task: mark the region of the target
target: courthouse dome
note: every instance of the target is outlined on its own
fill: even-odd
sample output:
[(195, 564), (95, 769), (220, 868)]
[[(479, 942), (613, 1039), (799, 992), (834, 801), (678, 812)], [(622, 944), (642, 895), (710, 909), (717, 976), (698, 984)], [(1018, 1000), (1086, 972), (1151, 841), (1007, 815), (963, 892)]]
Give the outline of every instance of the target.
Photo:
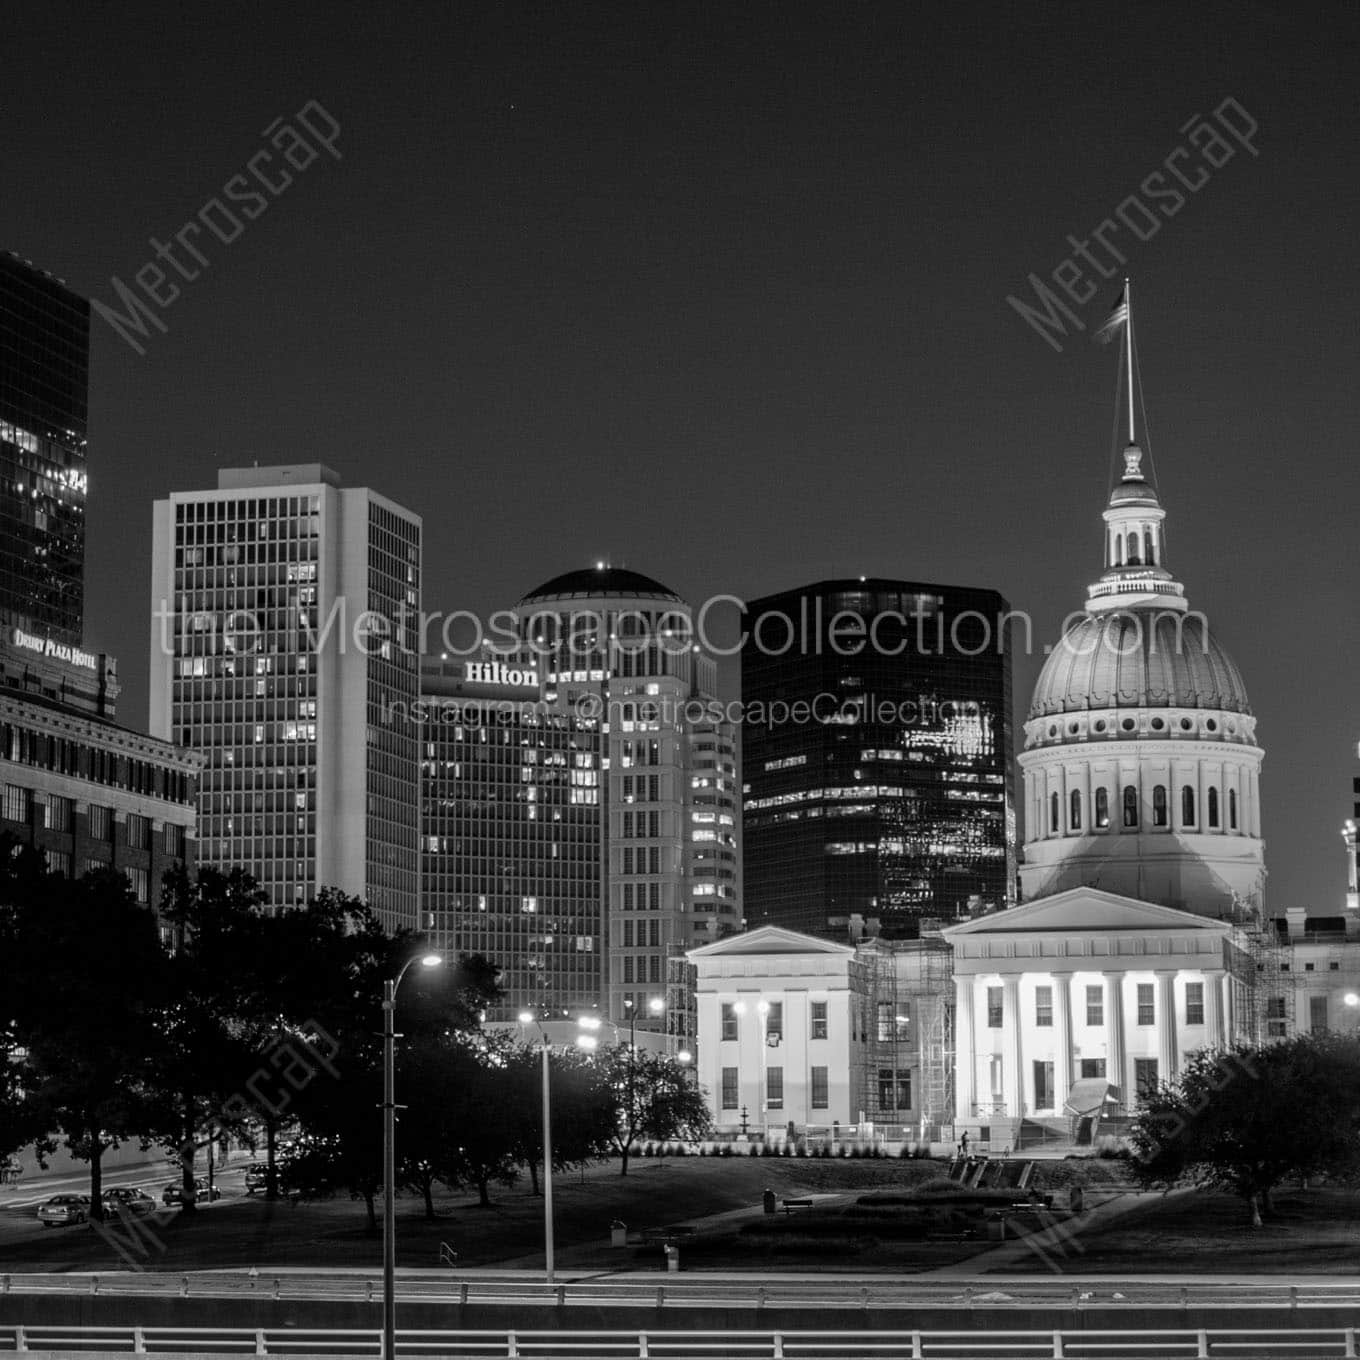
[(523, 597), (520, 604), (585, 597), (640, 598), (665, 600), (683, 603), (680, 596), (655, 580), (640, 573), (622, 568), (600, 566), (571, 571), (551, 579)]
[(1169, 708), (1208, 709), (1251, 714), (1245, 685), (1237, 666), (1197, 613), (1178, 614), (1163, 610), (1122, 610), (1083, 616), (1053, 648), (1036, 683), (1029, 714), (1031, 719), (1052, 714), (1111, 708)]

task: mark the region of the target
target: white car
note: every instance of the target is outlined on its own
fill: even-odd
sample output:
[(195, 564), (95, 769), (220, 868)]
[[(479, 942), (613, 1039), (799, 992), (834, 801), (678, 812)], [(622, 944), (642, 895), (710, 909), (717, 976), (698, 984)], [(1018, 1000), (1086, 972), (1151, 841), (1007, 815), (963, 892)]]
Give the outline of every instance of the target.
[(81, 1224), (88, 1220), (90, 1209), (90, 1200), (88, 1196), (78, 1195), (58, 1195), (52, 1197), (37, 1210), (37, 1218), (46, 1226)]

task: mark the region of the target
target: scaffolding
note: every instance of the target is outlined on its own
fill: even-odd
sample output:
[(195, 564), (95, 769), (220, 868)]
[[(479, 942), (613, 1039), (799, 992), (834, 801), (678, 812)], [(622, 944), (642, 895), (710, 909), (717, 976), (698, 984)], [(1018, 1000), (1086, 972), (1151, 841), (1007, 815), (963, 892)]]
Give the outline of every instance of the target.
[(921, 1119), (923, 1140), (940, 1141), (940, 1125), (953, 1123), (955, 1066), (955, 1015), (952, 950), (939, 932), (922, 932), (922, 985), (924, 1017), (921, 1057), (922, 1084)]
[(867, 1046), (859, 1103), (861, 1119), (896, 1130), (896, 1135), (939, 1140), (939, 1125), (953, 1122), (954, 1008), (951, 950), (938, 931), (925, 930), (920, 939), (908, 941), (869, 940), (860, 946), (860, 957), (865, 967), (867, 1011), (865, 1019)]
[(1240, 933), (1246, 961), (1243, 994), (1244, 1023), (1235, 1027), (1247, 1042), (1260, 1044), (1284, 1038), (1295, 1032), (1295, 976), (1293, 968), (1293, 948), (1288, 936), (1279, 934), (1275, 920), (1256, 921)]

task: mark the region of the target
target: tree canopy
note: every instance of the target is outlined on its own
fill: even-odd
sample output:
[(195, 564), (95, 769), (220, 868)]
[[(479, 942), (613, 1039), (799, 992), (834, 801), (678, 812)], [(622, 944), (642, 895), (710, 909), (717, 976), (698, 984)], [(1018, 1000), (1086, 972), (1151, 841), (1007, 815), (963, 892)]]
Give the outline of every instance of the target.
[(1238, 1046), (1221, 1050), (1204, 1050), (1191, 1054), (1178, 1078), (1149, 1095), (1131, 1131), (1136, 1167), (1145, 1183), (1165, 1185), (1184, 1183), (1219, 1186), (1244, 1197), (1254, 1226), (1261, 1226), (1263, 1212), (1270, 1212), (1270, 1192), (1289, 1176), (1326, 1176), (1349, 1179), (1360, 1170), (1360, 1042), (1355, 1037), (1325, 1033), (1300, 1035), (1260, 1047)]

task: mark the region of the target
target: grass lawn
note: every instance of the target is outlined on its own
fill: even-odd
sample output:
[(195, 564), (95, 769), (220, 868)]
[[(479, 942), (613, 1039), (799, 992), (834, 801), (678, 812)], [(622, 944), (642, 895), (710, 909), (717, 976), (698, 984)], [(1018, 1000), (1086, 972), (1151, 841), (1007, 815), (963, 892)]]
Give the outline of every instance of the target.
[[(737, 1209), (758, 1209), (766, 1186), (783, 1196), (909, 1186), (944, 1171), (942, 1164), (925, 1161), (686, 1157), (633, 1159), (625, 1178), (614, 1160), (554, 1178), (555, 1238), (559, 1252), (608, 1240), (611, 1221), (619, 1218), (634, 1229), (666, 1225)], [(192, 1215), (169, 1214), (145, 1221), (165, 1243), (148, 1268), (186, 1270), (236, 1265), (380, 1267), (380, 1240), (367, 1234), (363, 1202), (344, 1199), (294, 1205), (239, 1197), (225, 1199)], [(436, 1198), (437, 1218), (427, 1222), (419, 1199), (403, 1195), (397, 1202), (398, 1265), (436, 1267), (441, 1240), (456, 1249), (461, 1265), (492, 1266), (542, 1256), (542, 1204), (525, 1179), (511, 1189), (493, 1189), (491, 1208), (478, 1208), (475, 1193)], [(114, 1250), (89, 1228), (38, 1230), (29, 1214), (7, 1215), (0, 1235), (0, 1269), (123, 1269)], [(631, 1253), (615, 1251), (602, 1262), (625, 1268), (633, 1264)]]
[[(612, 1220), (621, 1219), (635, 1232), (742, 1210), (747, 1213), (706, 1225), (681, 1247), (685, 1269), (802, 1270), (914, 1273), (961, 1262), (993, 1245), (985, 1241), (946, 1241), (951, 1223), (943, 1220), (912, 1230), (920, 1211), (858, 1205), (858, 1196), (876, 1191), (910, 1191), (945, 1172), (944, 1164), (930, 1161), (688, 1157), (635, 1159), (624, 1178), (613, 1161), (554, 1178), (557, 1260), (562, 1269), (655, 1269), (661, 1266), (660, 1246), (613, 1249), (606, 1245)], [(1244, 1205), (1230, 1196), (1206, 1193), (1144, 1200), (1106, 1224), (1071, 1219), (1063, 1267), (1071, 1274), (1106, 1272), (1266, 1273), (1280, 1271), (1343, 1274), (1360, 1270), (1360, 1192), (1320, 1189), (1277, 1194), (1278, 1217), (1256, 1232), (1248, 1227)], [(297, 1205), (236, 1196), (189, 1215), (171, 1214), (144, 1221), (165, 1244), (142, 1262), (149, 1269), (182, 1270), (255, 1265), (380, 1268), (381, 1242), (367, 1233), (364, 1205), (347, 1199)], [(523, 1183), (495, 1191), (490, 1209), (464, 1193), (437, 1201), (438, 1216), (427, 1222), (420, 1200), (404, 1195), (397, 1203), (399, 1265), (437, 1267), (441, 1241), (456, 1249), (460, 1265), (536, 1268), (542, 1258), (542, 1201)], [(29, 1212), (0, 1212), (0, 1271), (126, 1269), (115, 1250), (90, 1228), (40, 1230)], [(1078, 1178), (1092, 1187), (1128, 1179), (1121, 1163), (1094, 1161), (1041, 1163), (1034, 1182), (1040, 1190), (1064, 1189)], [(828, 1192), (844, 1198), (768, 1220), (759, 1210), (767, 1186), (783, 1199)], [(1023, 1253), (1006, 1271), (1044, 1270), (1041, 1258)]]
[[(1360, 1271), (1360, 1191), (1336, 1188), (1279, 1191), (1275, 1196), (1276, 1214), (1260, 1229), (1251, 1229), (1245, 1203), (1233, 1195), (1205, 1192), (1148, 1200), (1106, 1224), (1081, 1229), (1080, 1219), (1070, 1221), (1063, 1268), (1071, 1274), (1114, 1272), (1244, 1274), (1281, 1272), (1353, 1275)], [(1005, 1268), (1007, 1272), (1046, 1269), (1038, 1257), (1026, 1257)]]

